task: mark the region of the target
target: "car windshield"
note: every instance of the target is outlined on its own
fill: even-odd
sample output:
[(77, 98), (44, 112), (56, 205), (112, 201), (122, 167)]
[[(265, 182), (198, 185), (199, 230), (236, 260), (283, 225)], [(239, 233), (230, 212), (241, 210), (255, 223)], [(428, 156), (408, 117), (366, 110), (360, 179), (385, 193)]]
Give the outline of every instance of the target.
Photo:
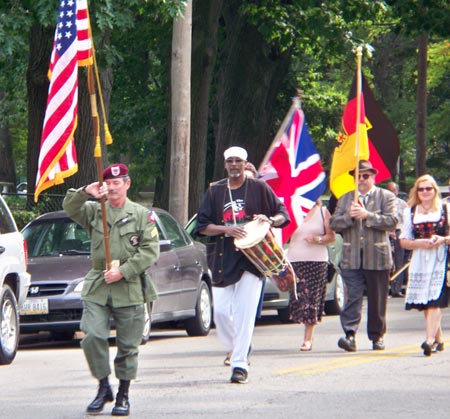
[(29, 257), (69, 255), (90, 254), (90, 239), (87, 231), (76, 223), (69, 219), (56, 219), (54, 220), (47, 220), (34, 223), (28, 226), (22, 231), (27, 244)]

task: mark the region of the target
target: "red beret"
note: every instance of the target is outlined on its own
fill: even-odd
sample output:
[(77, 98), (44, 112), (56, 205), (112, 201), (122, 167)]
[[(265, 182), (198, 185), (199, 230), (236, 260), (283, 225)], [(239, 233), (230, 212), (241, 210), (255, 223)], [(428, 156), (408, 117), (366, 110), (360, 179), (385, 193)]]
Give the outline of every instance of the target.
[(105, 169), (103, 171), (103, 179), (105, 180), (114, 178), (118, 178), (128, 176), (128, 169), (126, 165), (122, 164), (118, 163), (120, 164), (113, 164), (109, 166)]

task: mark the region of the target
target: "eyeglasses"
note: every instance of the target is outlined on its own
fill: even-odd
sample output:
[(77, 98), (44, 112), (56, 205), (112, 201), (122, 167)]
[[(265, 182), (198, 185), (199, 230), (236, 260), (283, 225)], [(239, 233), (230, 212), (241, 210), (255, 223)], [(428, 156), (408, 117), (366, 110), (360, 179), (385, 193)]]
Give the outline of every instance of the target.
[(362, 178), (365, 180), (366, 180), (372, 175), (370, 174), (365, 173), (363, 174), (359, 174), (359, 179)]
[(229, 158), (224, 161), (227, 163), (242, 163), (243, 161), (242, 159), (238, 158), (235, 159)]
[(417, 190), (419, 192), (425, 192), (423, 191), (429, 192), (435, 189), (432, 187), (418, 187)]

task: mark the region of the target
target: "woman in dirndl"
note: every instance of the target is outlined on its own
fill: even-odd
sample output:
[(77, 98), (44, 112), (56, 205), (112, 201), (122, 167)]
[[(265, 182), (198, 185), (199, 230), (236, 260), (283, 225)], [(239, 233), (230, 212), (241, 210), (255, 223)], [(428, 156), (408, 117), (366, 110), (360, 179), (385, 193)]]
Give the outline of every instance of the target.
[(446, 284), (449, 235), (447, 210), (441, 199), (439, 189), (434, 178), (429, 175), (423, 175), (417, 179), (409, 195), (408, 206), (405, 210), (403, 227), (399, 238), (402, 247), (412, 251), (405, 302), (406, 310), (416, 309), (424, 312), (426, 327), (426, 337), (421, 347), (425, 356), (430, 356), (432, 352), (439, 352), (444, 350), (443, 336), (441, 326), (441, 309), (448, 306), (449, 294)]
[(324, 309), (328, 267), (328, 254), (326, 245), (335, 241), (335, 232), (329, 227), (329, 220), (331, 216), (327, 208), (321, 205), (320, 198), (305, 217), (302, 223), (291, 236), (287, 254), (298, 280), (297, 285), (297, 299), (294, 293), (290, 291), (290, 318), (295, 322), (305, 324), (304, 338), (300, 351), (310, 351), (312, 348), (314, 329), (317, 323), (321, 321), (322, 313)]

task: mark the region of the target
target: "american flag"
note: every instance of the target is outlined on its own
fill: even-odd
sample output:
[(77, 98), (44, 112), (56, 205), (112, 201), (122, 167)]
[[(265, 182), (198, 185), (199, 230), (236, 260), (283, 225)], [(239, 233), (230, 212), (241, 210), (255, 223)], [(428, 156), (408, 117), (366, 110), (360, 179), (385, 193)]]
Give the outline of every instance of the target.
[(282, 229), (282, 243), (286, 242), (301, 223), (304, 217), (315, 204), (326, 188), (325, 174), (319, 156), (310, 136), (302, 109), (295, 103), (293, 108), (285, 119), (286, 125), (279, 136), (274, 141), (265, 158), (260, 170), (260, 178), (268, 183), (287, 208), (292, 222)]
[(49, 76), (50, 82), (39, 155), (38, 168), (34, 198), (36, 202), (39, 194), (44, 190), (50, 187), (64, 182), (64, 179), (76, 173), (78, 169), (77, 157), (73, 138), (77, 125), (78, 95), (78, 67), (92, 64), (92, 51), (87, 4), (87, 0), (61, 0), (59, 8), (58, 20), (55, 32), (49, 70)]

